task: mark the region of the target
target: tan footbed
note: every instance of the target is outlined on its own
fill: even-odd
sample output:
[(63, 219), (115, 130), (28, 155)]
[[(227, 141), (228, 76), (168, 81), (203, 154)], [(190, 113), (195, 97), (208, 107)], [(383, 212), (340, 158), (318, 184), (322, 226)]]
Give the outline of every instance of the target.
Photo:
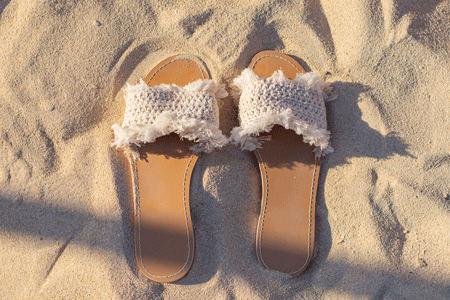
[[(185, 139), (181, 141), (177, 134), (172, 134), (158, 138), (155, 142), (142, 145), (139, 149), (141, 160), (135, 162), (138, 188), (137, 214), (134, 219), (135, 239), (136, 246), (135, 251), (137, 265), (146, 277), (158, 282), (172, 282), (180, 279), (187, 274), (192, 264), (194, 255), (194, 234), (191, 220), (189, 202), (190, 178), (198, 156), (193, 154), (190, 148), (194, 143)], [(198, 79), (209, 79), (208, 73), (200, 61), (194, 58), (187, 58), (183, 56), (174, 56), (163, 61), (153, 68), (144, 80), (150, 86), (155, 86), (163, 83), (184, 86)]]
[[(276, 124), (269, 133), (260, 134), (261, 136), (270, 135), (272, 140), (263, 142), (263, 147), (252, 152), (259, 164), (262, 182), (262, 195), (261, 210), (258, 222), (256, 240), (256, 252), (259, 261), (264, 267), (297, 276), (305, 270), (311, 258), (314, 244), (315, 202), (320, 166), (320, 158), (315, 158), (314, 147), (304, 143), (301, 136)], [(297, 73), (305, 73), (304, 69), (292, 57), (273, 51), (263, 51), (256, 55), (249, 66), (260, 77), (269, 77), (277, 70), (282, 69), (287, 78), (294, 79)]]

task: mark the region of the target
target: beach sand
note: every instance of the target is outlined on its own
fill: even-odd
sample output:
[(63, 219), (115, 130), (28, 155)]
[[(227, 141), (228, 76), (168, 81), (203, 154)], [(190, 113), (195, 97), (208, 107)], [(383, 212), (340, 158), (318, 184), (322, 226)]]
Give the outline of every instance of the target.
[[(245, 1), (137, 1), (47, 1), (1, 0), (0, 10), (0, 299), (450, 299), (450, 1), (365, 0)], [(296, 279), (264, 268), (258, 262), (254, 249), (256, 226), (261, 200), (261, 178), (251, 155), (231, 145), (200, 157), (192, 178), (191, 207), (196, 245), (194, 264), (187, 276), (175, 283), (161, 284), (148, 280), (138, 271), (134, 259), (130, 168), (124, 153), (109, 146), (113, 138), (111, 125), (122, 122), (125, 106), (122, 89), (128, 83), (134, 84), (162, 60), (172, 55), (188, 53), (199, 57), (205, 62), (214, 81), (228, 85), (248, 65), (252, 57), (262, 50), (274, 50), (291, 55), (308, 71), (313, 71), (334, 85), (339, 94), (338, 100), (327, 103), (327, 120), (335, 151), (322, 161), (316, 208), (316, 239), (313, 257), (307, 270)], [(226, 135), (239, 123), (232, 98), (224, 98), (220, 113), (221, 128)]]

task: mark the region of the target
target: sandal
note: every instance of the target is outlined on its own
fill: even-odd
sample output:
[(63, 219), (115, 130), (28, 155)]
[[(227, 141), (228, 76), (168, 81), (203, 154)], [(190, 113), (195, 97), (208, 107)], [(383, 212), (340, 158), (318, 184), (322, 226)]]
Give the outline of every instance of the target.
[(216, 84), (211, 80), (205, 67), (198, 58), (179, 55), (164, 60), (152, 69), (148, 75), (136, 85), (125, 87), (126, 110), (122, 126), (116, 124), (112, 126), (115, 134), (113, 146), (129, 149), (134, 191), (134, 216), (135, 254), (138, 267), (147, 278), (159, 282), (172, 282), (180, 279), (187, 274), (193, 262), (194, 250), (194, 234), (189, 207), (190, 199), (189, 194), (191, 174), (200, 153), (209, 152), (227, 143), (227, 139), (219, 129), (219, 118), (217, 98), (228, 96), (223, 85)]
[(264, 51), (256, 55), (248, 68), (244, 70), (240, 76), (233, 81), (233, 93), (238, 102), (240, 126), (232, 130), (230, 141), (241, 146), (243, 150), (253, 151), (253, 155), (258, 162), (262, 181), (262, 195), (261, 210), (257, 226), (256, 247), (257, 258), (264, 267), (296, 276), (305, 270), (311, 258), (314, 244), (315, 202), (320, 166), (320, 156), (333, 151), (329, 143), (330, 134), (327, 130), (326, 116), (324, 98), (334, 98), (333, 87), (319, 79), (315, 73), (306, 73), (299, 63), (289, 56), (273, 51)]

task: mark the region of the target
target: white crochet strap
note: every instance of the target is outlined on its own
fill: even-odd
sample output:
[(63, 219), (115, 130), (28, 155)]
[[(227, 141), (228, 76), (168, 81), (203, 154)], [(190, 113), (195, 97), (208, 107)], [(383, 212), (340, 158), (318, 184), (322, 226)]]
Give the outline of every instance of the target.
[(174, 132), (185, 138), (200, 143), (193, 147), (193, 150), (199, 152), (203, 151), (210, 152), (216, 147), (221, 147), (226, 143), (226, 139), (219, 129), (219, 115), (216, 97), (221, 98), (227, 95), (223, 85), (217, 85), (211, 80), (198, 80), (184, 87), (164, 85), (150, 87), (141, 79), (139, 83), (133, 86), (129, 85), (124, 89), (126, 105), (124, 120), (122, 126), (117, 124), (113, 125), (115, 139), (112, 144), (113, 146), (124, 147), (154, 142), (156, 138)]
[[(328, 147), (330, 134), (327, 130), (326, 113), (324, 101), (324, 95), (329, 89), (329, 84), (321, 80), (317, 74), (312, 73), (300, 74), (293, 80), (286, 78), (281, 70), (275, 72), (270, 78), (260, 78), (250, 69), (246, 69), (234, 82), (235, 95), (240, 95), (238, 106), (239, 110), (240, 127), (233, 129), (231, 137), (231, 141), (236, 144), (240, 144), (245, 150), (252, 150), (261, 147), (261, 140), (255, 137), (261, 132), (269, 132), (273, 126), (277, 124), (293, 130), (298, 134), (303, 136), (304, 141), (319, 148), (320, 152)], [(325, 152), (329, 152), (333, 150), (329, 148)]]

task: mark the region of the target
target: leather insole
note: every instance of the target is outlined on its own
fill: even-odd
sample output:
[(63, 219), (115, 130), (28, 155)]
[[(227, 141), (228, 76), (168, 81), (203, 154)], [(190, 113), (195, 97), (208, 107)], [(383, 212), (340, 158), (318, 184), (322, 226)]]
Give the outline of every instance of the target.
[[(256, 247), (257, 256), (260, 262), (264, 267), (290, 274), (294, 276), (299, 275), (306, 267), (311, 257), (314, 244), (314, 234), (315, 202), (320, 164), (319, 158), (315, 158), (314, 147), (303, 142), (303, 137), (298, 135), (293, 130), (288, 130), (281, 126), (277, 125), (268, 133), (261, 134), (261, 136), (270, 135), (272, 140), (263, 142), (262, 149), (257, 149), (253, 153), (259, 164), (262, 182), (262, 197), (261, 210), (257, 228)], [(291, 79), (295, 78), (296, 74), (305, 72), (301, 66), (289, 56), (273, 51), (263, 51), (253, 58), (250, 67), (259, 77), (269, 77), (277, 70), (281, 69), (286, 76)]]
[[(189, 206), (190, 201), (189, 192), (191, 175), (198, 157), (189, 149), (194, 143), (187, 140), (181, 140), (177, 134), (173, 133), (169, 135), (157, 138), (155, 142), (142, 145), (139, 149), (141, 160), (135, 163), (137, 176), (138, 192), (138, 200), (137, 215), (134, 222), (135, 228), (136, 256), (137, 264), (145, 276), (155, 281), (162, 282), (170, 282), (178, 280), (187, 274), (192, 264), (194, 255), (194, 235)], [(179, 86), (184, 86), (199, 79), (209, 79), (207, 71), (199, 61), (181, 56), (174, 56), (163, 61), (153, 68), (144, 80), (150, 87), (162, 84), (175, 84)]]

